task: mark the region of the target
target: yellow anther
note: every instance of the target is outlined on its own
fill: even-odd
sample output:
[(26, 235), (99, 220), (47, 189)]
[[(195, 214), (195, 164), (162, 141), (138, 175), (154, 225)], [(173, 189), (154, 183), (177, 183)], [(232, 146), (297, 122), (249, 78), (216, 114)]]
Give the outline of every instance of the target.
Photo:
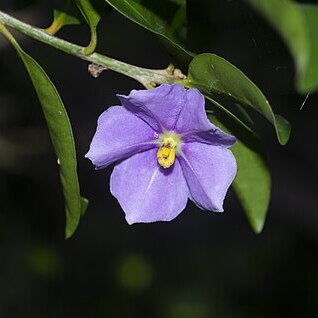
[(175, 160), (176, 153), (175, 148), (170, 146), (171, 145), (165, 145), (167, 146), (162, 146), (158, 149), (157, 154), (157, 159), (159, 164), (165, 169), (166, 169), (172, 166)]
[(166, 131), (160, 135), (159, 138), (159, 143), (160, 147), (157, 152), (157, 160), (160, 166), (166, 169), (170, 167), (174, 164), (176, 156), (176, 153), (179, 153), (180, 149), (181, 140), (181, 136), (171, 131)]

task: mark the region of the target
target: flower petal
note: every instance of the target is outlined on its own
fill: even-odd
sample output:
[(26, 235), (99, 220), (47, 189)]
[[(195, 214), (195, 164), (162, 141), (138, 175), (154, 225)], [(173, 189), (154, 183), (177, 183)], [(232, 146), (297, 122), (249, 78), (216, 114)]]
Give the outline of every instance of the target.
[(111, 192), (119, 202), (126, 215), (126, 219), (129, 224), (162, 221), (169, 221), (175, 218), (186, 206), (188, 195), (188, 188), (182, 172), (180, 164), (177, 160), (172, 167), (168, 169), (163, 169), (158, 165), (156, 157), (156, 149), (152, 149), (135, 155), (123, 161), (116, 166), (111, 176), (110, 184)]
[(98, 120), (97, 129), (91, 143), (89, 151), (85, 156), (91, 160), (92, 162), (98, 169), (103, 168), (115, 161), (119, 160), (145, 150), (155, 147), (155, 140), (158, 136), (151, 127), (142, 120), (121, 106), (113, 106), (101, 114)]
[(129, 96), (117, 95), (125, 108), (126, 108), (144, 120), (157, 131), (160, 132), (164, 129), (169, 130), (173, 130), (178, 119), (181, 109), (183, 108), (186, 91), (182, 85), (178, 84), (171, 85), (163, 84), (158, 87), (150, 90), (132, 90)]
[(183, 142), (187, 143), (196, 142), (204, 143), (215, 146), (229, 147), (233, 145), (236, 141), (236, 138), (224, 132), (220, 129), (215, 126), (213, 127), (216, 127), (212, 130), (203, 132), (194, 132), (187, 134), (182, 137)]
[(208, 120), (205, 111), (205, 102), (204, 97), (197, 89), (193, 88), (186, 90), (182, 85), (178, 84), (169, 85), (163, 84), (160, 86), (150, 90), (132, 90), (129, 96), (117, 95), (121, 101), (124, 107), (148, 123), (154, 129), (158, 132), (165, 130), (171, 130), (177, 133), (188, 133), (183, 138), (185, 142), (199, 141), (215, 145), (223, 145), (228, 147), (234, 144), (236, 139), (220, 130)]
[(193, 143), (184, 144), (182, 149), (183, 154), (180, 158), (180, 162), (189, 188), (191, 200), (202, 209), (211, 210), (215, 212), (223, 212), (223, 202), (228, 189), (236, 174), (236, 161), (231, 151), (226, 148), (217, 146), (213, 146), (202, 143), (193, 142)]
[(183, 106), (176, 121), (175, 126), (176, 131), (180, 132), (197, 131), (208, 131), (215, 128), (210, 122), (207, 118), (205, 110), (205, 100), (203, 95), (198, 89), (192, 88), (185, 92), (184, 97)]
[(207, 117), (205, 110), (205, 100), (203, 95), (197, 89), (193, 88), (187, 91), (184, 101), (184, 105), (179, 115), (175, 128), (176, 132), (188, 132), (183, 138), (184, 142), (191, 142), (195, 141), (207, 143), (213, 145), (220, 145), (228, 147), (234, 144), (236, 140), (233, 136), (227, 134), (211, 123)]

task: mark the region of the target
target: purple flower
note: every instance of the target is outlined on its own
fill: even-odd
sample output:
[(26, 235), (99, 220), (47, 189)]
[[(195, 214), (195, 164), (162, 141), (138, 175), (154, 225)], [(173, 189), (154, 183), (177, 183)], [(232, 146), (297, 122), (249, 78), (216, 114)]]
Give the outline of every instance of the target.
[(232, 153), (227, 148), (235, 143), (235, 138), (225, 133), (208, 121), (205, 111), (203, 95), (196, 89), (185, 90), (183, 86), (176, 84), (172, 85), (164, 84), (159, 87), (151, 90), (133, 90), (129, 96), (118, 95), (123, 106), (112, 106), (99, 116), (97, 129), (90, 146), (90, 150), (86, 155), (98, 169), (104, 168), (114, 162), (118, 162), (111, 175), (110, 186), (111, 192), (119, 202), (126, 215), (126, 219), (129, 224), (140, 222), (171, 221), (186, 207), (188, 198), (202, 209), (218, 212), (223, 211), (223, 201), (228, 189), (236, 174), (236, 162)]

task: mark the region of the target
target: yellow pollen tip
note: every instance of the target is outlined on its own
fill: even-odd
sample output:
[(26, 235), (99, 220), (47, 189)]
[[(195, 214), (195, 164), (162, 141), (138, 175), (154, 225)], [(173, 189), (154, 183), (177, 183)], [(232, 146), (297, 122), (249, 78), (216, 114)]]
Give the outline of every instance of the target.
[(165, 145), (167, 146), (162, 146), (158, 149), (157, 154), (157, 159), (159, 164), (165, 169), (166, 169), (172, 166), (173, 165), (175, 160), (176, 154), (175, 148), (170, 146), (171, 145)]

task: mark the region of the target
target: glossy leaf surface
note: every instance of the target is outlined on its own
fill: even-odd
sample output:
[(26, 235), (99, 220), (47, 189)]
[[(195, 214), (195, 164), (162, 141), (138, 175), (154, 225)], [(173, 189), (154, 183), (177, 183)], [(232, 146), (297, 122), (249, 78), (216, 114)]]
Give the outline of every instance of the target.
[(275, 129), (278, 140), (282, 145), (286, 144), (289, 138), (291, 126), (290, 126), (289, 122), (282, 117), (273, 113), (273, 111), (269, 103), (259, 88), (243, 73), (233, 65), (224, 59), (214, 54), (207, 53), (196, 56), (191, 62), (189, 66), (188, 83), (190, 87), (195, 87), (208, 96), (214, 98), (218, 96), (225, 96), (245, 106), (252, 108), (257, 111), (268, 120), (272, 123)]

